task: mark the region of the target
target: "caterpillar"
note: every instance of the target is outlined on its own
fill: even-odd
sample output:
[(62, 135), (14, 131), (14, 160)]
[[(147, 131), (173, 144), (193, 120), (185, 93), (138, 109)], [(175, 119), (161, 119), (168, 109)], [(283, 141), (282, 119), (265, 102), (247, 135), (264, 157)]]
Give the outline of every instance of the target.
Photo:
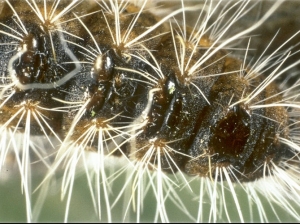
[[(248, 61), (249, 47), (245, 46), (243, 55), (237, 57), (235, 44), (263, 24), (283, 2), (276, 2), (251, 26), (241, 31), (229, 32), (254, 6), (248, 1), (201, 1), (199, 5), (188, 7), (184, 1), (179, 2), (180, 8), (163, 13), (156, 1), (37, 1), (6, 0), (2, 4), (0, 18), (1, 79), (0, 92), (1, 130), (2, 134), (0, 147), (1, 175), (11, 156), (16, 160), (25, 200), (27, 222), (36, 221), (49, 191), (60, 185), (61, 199), (66, 201), (64, 221), (68, 221), (68, 216), (74, 203), (72, 197), (76, 174), (85, 173), (86, 179), (79, 179), (87, 186), (95, 213), (99, 220), (124, 221), (134, 218), (138, 222), (142, 220), (168, 222), (177, 216), (192, 221), (253, 221), (254, 208), (258, 210), (259, 221), (268, 221), (267, 208), (280, 221), (278, 207), (295, 220), (299, 220), (299, 171), (298, 120), (299, 114), (298, 79), (289, 87), (278, 85), (277, 81), (298, 65), (298, 60), (288, 64), (284, 63), (298, 53), (285, 45), (298, 35), (298, 32), (268, 55), (262, 54), (254, 63)], [(45, 169), (36, 190), (32, 189), (32, 179), (36, 162)], [(195, 11), (198, 15), (194, 26), (187, 25), (187, 15)], [(146, 201), (153, 196), (155, 208), (146, 207)], [(247, 198), (247, 205), (239, 198), (244, 192)], [(268, 205), (262, 205), (261, 196), (266, 198)], [(182, 190), (191, 195), (179, 197)], [(116, 184), (121, 186), (114, 191)]]

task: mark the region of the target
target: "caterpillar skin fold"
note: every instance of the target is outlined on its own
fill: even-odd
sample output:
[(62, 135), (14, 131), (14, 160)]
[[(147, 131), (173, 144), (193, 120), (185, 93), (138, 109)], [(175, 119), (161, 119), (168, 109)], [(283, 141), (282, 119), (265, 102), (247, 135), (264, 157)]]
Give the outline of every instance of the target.
[[(95, 212), (99, 220), (117, 221), (113, 211), (123, 199), (122, 221), (129, 221), (132, 212), (137, 222), (142, 221), (143, 214), (153, 209), (152, 221), (169, 222), (173, 211), (167, 207), (172, 204), (190, 221), (247, 221), (247, 214), (257, 208), (260, 222), (267, 221), (266, 206), (280, 220), (275, 204), (291, 217), (299, 221), (300, 184), (299, 179), (299, 82), (297, 77), (292, 86), (278, 85), (279, 81), (290, 79), (289, 71), (299, 65), (300, 60), (286, 63), (299, 52), (293, 47), (287, 48), (286, 43), (299, 37), (298, 32), (268, 55), (263, 55), (273, 43), (268, 44), (263, 54), (250, 62), (249, 35), (257, 28), (263, 25), (284, 1), (275, 1), (265, 13), (250, 26), (241, 31), (234, 32), (234, 26), (258, 5), (250, 1), (202, 1), (190, 7), (185, 1), (178, 1), (179, 7), (173, 10), (164, 10), (159, 1), (78, 0), (72, 1), (31, 1), (8, 0), (1, 2), (0, 25), (0, 132), (0, 160), (3, 170), (13, 154), (20, 174), (22, 191), (25, 197), (27, 222), (37, 221), (48, 192), (59, 183), (61, 199), (66, 201), (64, 221), (68, 221), (72, 203), (72, 194), (77, 174), (84, 172)], [(39, 185), (32, 188), (33, 166), (38, 162), (44, 171)], [(152, 195), (155, 200), (155, 208), (149, 209), (146, 205), (148, 195)], [(195, 24), (187, 25), (187, 16), (191, 13), (196, 13), (197, 17)], [(240, 40), (249, 39), (249, 46), (239, 46)], [(247, 194), (247, 200), (243, 201), (238, 197), (241, 191)], [(179, 196), (182, 189), (189, 192), (189, 198)], [(259, 194), (267, 198), (268, 205), (263, 206)], [(114, 191), (114, 182), (123, 181), (118, 190)], [(190, 203), (197, 206), (197, 212), (189, 210)], [(32, 196), (34, 192), (40, 192), (34, 201)], [(249, 220), (254, 221), (251, 213)]]

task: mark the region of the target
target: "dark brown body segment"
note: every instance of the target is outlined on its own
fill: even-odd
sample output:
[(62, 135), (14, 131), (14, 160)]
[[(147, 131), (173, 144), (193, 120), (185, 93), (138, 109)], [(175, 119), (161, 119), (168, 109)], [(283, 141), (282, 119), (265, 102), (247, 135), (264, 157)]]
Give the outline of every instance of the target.
[[(116, 154), (130, 155), (134, 151), (138, 151), (132, 157), (138, 161), (143, 159), (149, 149), (149, 143), (154, 150), (165, 148), (158, 162), (156, 153), (149, 159), (153, 168), (159, 163), (164, 171), (174, 173), (180, 170), (190, 175), (207, 176), (214, 176), (215, 169), (219, 167), (228, 167), (232, 170), (231, 180), (250, 181), (264, 176), (264, 164), (270, 161), (277, 163), (284, 157), (290, 154), (290, 149), (279, 141), (278, 137), (288, 138), (288, 131), (284, 129), (288, 124), (288, 113), (284, 107), (262, 107), (253, 110), (251, 106), (257, 104), (266, 105), (281, 101), (281, 95), (275, 96), (279, 91), (273, 83), (269, 85), (246, 104), (246, 99), (264, 79), (263, 74), (251, 79), (246, 79), (243, 73), (247, 73), (247, 69), (241, 71), (242, 61), (229, 56), (225, 50), (219, 50), (213, 54), (196, 69), (192, 69), (204, 55), (208, 55), (216, 45), (211, 48), (212, 42), (205, 34), (197, 44), (181, 36), (183, 27), (177, 27), (165, 22), (134, 43), (128, 44), (159, 22), (159, 18), (146, 11), (136, 17), (140, 9), (129, 4), (121, 10), (117, 23), (115, 13), (97, 5), (91, 9), (84, 7), (85, 16), (80, 16), (76, 10), (66, 16), (68, 22), (61, 26), (65, 33), (52, 29), (54, 24), (42, 23), (25, 2), (18, 1), (19, 17), (29, 32), (20, 42), (2, 32), (10, 33), (11, 29), (1, 26), (0, 43), (15, 43), (15, 45), (0, 45), (0, 51), (9, 53), (0, 55), (1, 71), (7, 79), (2, 79), (5, 84), (10, 84), (7, 63), (18, 52), (22, 53), (19, 62), (13, 65), (17, 78), (23, 85), (55, 83), (61, 80), (75, 68), (75, 64), (82, 64), (77, 74), (58, 87), (45, 89), (41, 88), (26, 89), (11, 87), (16, 93), (2, 106), (0, 122), (5, 123), (17, 110), (16, 105), (20, 105), (25, 101), (36, 103), (45, 108), (65, 107), (65, 113), (54, 111), (45, 112), (51, 128), (79, 144), (81, 135), (94, 125), (95, 128), (121, 128), (129, 125), (142, 115), (148, 103), (152, 105), (146, 115), (147, 124), (139, 129), (140, 133), (134, 139), (136, 148), (132, 148), (130, 134), (108, 133), (103, 137), (110, 139), (105, 142), (99, 142), (107, 147), (116, 143), (121, 145)], [(9, 5), (5, 4), (0, 17), (1, 22), (18, 30)], [(43, 135), (38, 123), (33, 122), (31, 135)], [(96, 150), (99, 144), (97, 136), (87, 142), (89, 148)], [(187, 36), (193, 36), (192, 28), (187, 28), (186, 32)], [(67, 55), (69, 49), (77, 60), (74, 61)], [(157, 89), (151, 99), (148, 92), (153, 89)], [(83, 104), (82, 115), (76, 118), (79, 109)], [(80, 105), (75, 109), (69, 105), (76, 102)], [(185, 69), (180, 69), (179, 61), (183, 63)], [(119, 25), (119, 36), (114, 32)], [(151, 83), (148, 77), (159, 81)], [(25, 125), (21, 121), (19, 129)], [(161, 73), (162, 78), (157, 75), (157, 71)], [(18, 125), (12, 121), (11, 126)], [(181, 55), (183, 47), (185, 54)]]

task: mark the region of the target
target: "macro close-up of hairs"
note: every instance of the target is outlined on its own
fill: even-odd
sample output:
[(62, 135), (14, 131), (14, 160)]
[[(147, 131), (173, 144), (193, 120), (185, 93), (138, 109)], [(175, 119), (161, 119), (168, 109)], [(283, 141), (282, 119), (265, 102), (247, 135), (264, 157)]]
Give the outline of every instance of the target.
[(0, 222), (294, 222), (300, 222), (300, 42), (300, 22), (297, 18), (300, 8), (300, 1), (284, 0), (93, 0), (0, 0)]

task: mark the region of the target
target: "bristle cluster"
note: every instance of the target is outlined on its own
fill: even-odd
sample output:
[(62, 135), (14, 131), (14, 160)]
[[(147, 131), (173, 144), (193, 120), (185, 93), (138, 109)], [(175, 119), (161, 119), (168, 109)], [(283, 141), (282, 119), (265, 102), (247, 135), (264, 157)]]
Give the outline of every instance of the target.
[[(297, 139), (299, 102), (297, 84), (281, 91), (275, 80), (298, 63), (282, 68), (283, 63), (291, 56), (289, 52), (278, 53), (282, 45), (270, 56), (262, 58), (251, 66), (246, 64), (247, 51), (242, 60), (231, 54), (228, 50), (235, 42), (263, 23), (281, 3), (275, 3), (264, 16), (251, 27), (230, 37), (226, 37), (229, 28), (246, 13), (250, 1), (238, 1), (229, 5), (207, 1), (197, 7), (186, 8), (182, 0), (182, 7), (161, 18), (157, 17), (146, 1), (134, 4), (129, 1), (100, 0), (96, 1), (7, 1), (3, 3), (0, 19), (0, 55), (2, 75), (0, 89), (0, 129), (3, 136), (0, 140), (0, 163), (5, 163), (9, 153), (13, 150), (19, 167), (26, 200), (28, 222), (32, 220), (31, 179), (31, 159), (34, 154), (47, 167), (47, 173), (39, 188), (41, 192), (37, 205), (39, 207), (56, 173), (63, 169), (61, 184), (61, 198), (67, 198), (65, 221), (68, 217), (76, 171), (80, 166), (85, 171), (95, 210), (101, 220), (104, 211), (109, 222), (115, 220), (111, 211), (123, 195), (127, 195), (124, 212), (124, 220), (132, 206), (138, 222), (144, 210), (144, 200), (151, 188), (156, 202), (154, 221), (168, 222), (171, 215), (167, 207), (167, 199), (180, 208), (187, 217), (194, 221), (202, 221), (206, 216), (203, 211), (205, 193), (209, 195), (210, 204), (209, 221), (216, 221), (221, 216), (219, 207), (224, 209), (228, 221), (232, 220), (225, 194), (230, 194), (237, 210), (238, 218), (243, 222), (245, 217), (235, 186), (241, 186), (248, 194), (250, 205), (254, 201), (259, 207), (261, 221), (267, 219), (254, 186), (262, 192), (268, 192), (275, 204), (291, 192), (291, 201), (299, 197), (299, 160), (298, 155), (300, 150)], [(197, 215), (191, 214), (177, 191), (182, 187), (192, 190), (189, 183), (200, 179), (199, 206)], [(186, 13), (197, 9), (201, 12), (194, 27), (186, 26)], [(45, 139), (53, 149), (47, 156), (41, 146), (36, 146), (36, 135)], [(231, 15), (223, 28), (218, 29), (223, 21), (211, 21), (216, 10), (222, 6), (219, 17)], [(288, 213), (299, 220), (300, 215), (285, 198), (281, 203)], [(127, 177), (118, 193), (112, 191), (114, 181), (126, 173)], [(257, 182), (268, 179), (274, 182), (269, 192), (261, 188)], [(116, 163), (112, 173), (107, 170), (111, 163)], [(54, 149), (54, 162), (48, 160)], [(183, 22), (179, 21), (175, 16), (180, 16)], [(121, 158), (122, 165), (117, 164)], [(37, 208), (34, 215), (39, 213)]]

